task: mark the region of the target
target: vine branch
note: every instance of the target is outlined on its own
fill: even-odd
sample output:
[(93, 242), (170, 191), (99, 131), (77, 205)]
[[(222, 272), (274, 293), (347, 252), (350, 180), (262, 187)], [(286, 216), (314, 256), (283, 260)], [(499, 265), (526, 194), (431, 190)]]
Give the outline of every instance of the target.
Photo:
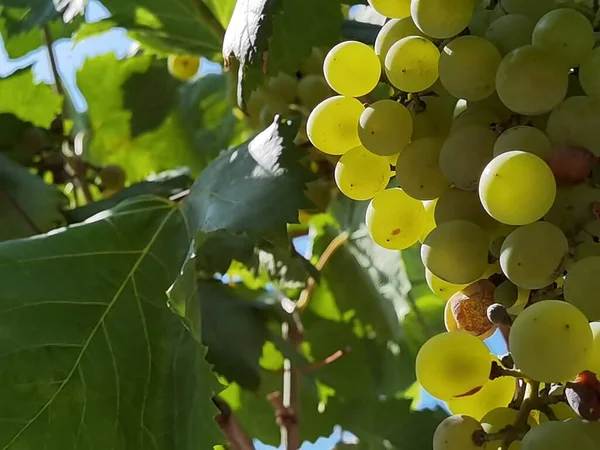
[(212, 400), (216, 407), (219, 409), (220, 413), (215, 419), (217, 423), (225, 435), (226, 435), (231, 446), (231, 450), (256, 450), (251, 439), (250, 439), (233, 413), (229, 405), (224, 400), (217, 396), (213, 396)]
[(54, 50), (53, 45), (54, 43), (49, 25), (47, 23), (43, 28), (44, 41), (47, 48), (51, 70), (53, 75), (54, 81), (54, 85), (57, 93), (64, 97), (65, 95), (65, 91), (59, 74), (58, 67)]
[(201, 20), (203, 22), (207, 25), (212, 34), (216, 37), (222, 42), (224, 38), (225, 33), (225, 29), (221, 23), (214, 14), (212, 10), (205, 4), (203, 0), (193, 0), (193, 4), (197, 14)]

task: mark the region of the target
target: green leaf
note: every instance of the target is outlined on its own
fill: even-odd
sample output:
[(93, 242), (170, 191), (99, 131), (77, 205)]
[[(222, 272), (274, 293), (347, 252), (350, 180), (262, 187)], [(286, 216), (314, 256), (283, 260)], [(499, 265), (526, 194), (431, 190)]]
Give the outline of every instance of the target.
[(341, 34), (345, 40), (355, 40), (370, 45), (374, 45), (378, 34), (382, 27), (381, 26), (363, 22), (359, 22), (354, 20), (344, 20), (341, 30)]
[(211, 402), (216, 382), (204, 357), (204, 348), (190, 337), (180, 319), (167, 308), (166, 290), (179, 273), (190, 246), (184, 217), (176, 205), (158, 198), (140, 197), (79, 225), (54, 234), (33, 239), (12, 241), (0, 244), (0, 260), (3, 265), (0, 296), (0, 359), (0, 394), (3, 399), (0, 444), (2, 448), (90, 449), (94, 448), (188, 450), (207, 449), (223, 440), (212, 418), (216, 411)]
[(30, 69), (23, 69), (15, 72), (6, 78), (0, 78), (0, 113), (12, 113), (22, 120), (47, 129), (56, 116), (61, 112), (62, 104), (62, 98), (56, 94), (51, 86), (41, 83), (35, 84), (33, 73)]
[(225, 29), (228, 25), (230, 20), (233, 13), (236, 2), (236, 0), (204, 0), (204, 2), (223, 26)]
[(66, 205), (66, 199), (61, 192), (54, 187), (46, 184), (37, 176), (32, 174), (26, 168), (16, 164), (0, 153), (0, 218), (0, 241), (21, 238), (52, 230), (64, 224), (64, 218), (60, 211)]
[(30, 122), (23, 121), (13, 114), (7, 113), (0, 113), (0, 152), (13, 161), (23, 165), (28, 165), (32, 162), (32, 158), (48, 144), (47, 131), (33, 126)]

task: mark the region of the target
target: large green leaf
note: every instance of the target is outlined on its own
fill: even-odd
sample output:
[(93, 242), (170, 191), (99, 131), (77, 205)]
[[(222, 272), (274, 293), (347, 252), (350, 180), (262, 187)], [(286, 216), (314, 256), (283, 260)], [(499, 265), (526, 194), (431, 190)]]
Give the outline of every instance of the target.
[(79, 225), (54, 234), (34, 239), (11, 241), (0, 244), (1, 283), (0, 302), (0, 393), (2, 397), (0, 435), (0, 448), (91, 449), (95, 448), (188, 450), (209, 449), (221, 439), (212, 418), (215, 412), (210, 400), (216, 383), (204, 356), (204, 348), (191, 338), (179, 318), (168, 309), (166, 291), (179, 272), (190, 246), (184, 216), (176, 205), (155, 197), (140, 197)]
[(223, 26), (225, 29), (229, 23), (231, 17), (237, 0), (204, 0), (204, 2)]
[(65, 219), (61, 212), (66, 203), (66, 199), (61, 192), (54, 187), (46, 184), (37, 176), (30, 173), (28, 169), (17, 164), (0, 154), (0, 241), (21, 238), (52, 230), (64, 224)]

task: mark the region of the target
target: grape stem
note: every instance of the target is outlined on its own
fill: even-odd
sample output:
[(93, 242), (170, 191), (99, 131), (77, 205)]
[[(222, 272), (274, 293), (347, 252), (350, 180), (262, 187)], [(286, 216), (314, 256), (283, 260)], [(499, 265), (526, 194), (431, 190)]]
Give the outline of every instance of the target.
[(501, 366), (495, 361), (493, 361), (492, 364), (490, 375), (491, 380), (505, 376), (509, 376), (521, 379), (525, 379), (526, 377), (523, 372), (517, 369), (508, 369)]

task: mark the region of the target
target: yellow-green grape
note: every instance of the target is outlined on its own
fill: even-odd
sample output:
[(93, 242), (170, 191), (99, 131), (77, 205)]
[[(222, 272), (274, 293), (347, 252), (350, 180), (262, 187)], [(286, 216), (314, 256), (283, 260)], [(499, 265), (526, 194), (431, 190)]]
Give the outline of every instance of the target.
[(506, 130), (499, 136), (494, 145), (494, 157), (509, 151), (518, 150), (531, 153), (545, 159), (550, 153), (552, 149), (551, 141), (545, 133), (537, 128), (530, 126), (516, 126)]
[(425, 212), (422, 202), (414, 199), (399, 188), (385, 189), (375, 196), (368, 206), (365, 222), (370, 235), (375, 242), (382, 247), (393, 250), (403, 250), (417, 242), (423, 230), (425, 218)]
[(282, 72), (268, 81), (267, 86), (268, 90), (275, 96), (287, 104), (291, 104), (296, 103), (296, 99), (298, 87), (298, 79)]
[(360, 139), (365, 148), (377, 155), (383, 156), (387, 156), (399, 153), (410, 142), (413, 129), (413, 122), (410, 114), (406, 107), (399, 103), (392, 100), (381, 100), (372, 104), (365, 108), (359, 120), (358, 133)]
[(431, 291), (438, 297), (444, 300), (448, 300), (456, 293), (460, 291), (469, 285), (469, 283), (463, 284), (455, 284), (447, 282), (438, 277), (426, 268), (425, 271), (425, 275), (427, 284)]
[(385, 72), (391, 84), (402, 91), (414, 93), (422, 91), (431, 87), (438, 78), (439, 52), (438, 48), (429, 40), (420, 36), (410, 36), (400, 40), (393, 45), (389, 50), (385, 60)]
[(121, 166), (117, 165), (106, 165), (99, 170), (98, 176), (101, 182), (104, 189), (108, 191), (115, 192), (122, 190), (125, 186), (127, 177), (126, 171)]
[(456, 103), (456, 99), (449, 97), (425, 96), (420, 98), (409, 107), (413, 118), (413, 139), (428, 137), (433, 137), (446, 138), (450, 131), (452, 125), (453, 113)]
[(565, 8), (561, 8), (549, 12), (541, 18), (535, 26), (532, 37), (532, 41), (533, 45), (544, 49), (556, 55), (568, 68), (577, 67), (594, 47), (595, 39), (592, 23), (582, 14), (575, 9)]
[(439, 162), (441, 170), (445, 177), (458, 188), (468, 190), (476, 190), (481, 173), (493, 157), (493, 149), (497, 136), (494, 131), (486, 127), (473, 125), (462, 127), (452, 132), (445, 142), (441, 150)]
[(410, 16), (410, 0), (368, 0), (369, 5), (376, 10), (380, 14), (389, 18), (402, 18)]
[(555, 201), (552, 207), (543, 219), (556, 225), (565, 232), (575, 234), (585, 226), (590, 220), (594, 219), (593, 215), (592, 206), (595, 202), (600, 202), (600, 190), (593, 187), (587, 184), (581, 184), (573, 186), (558, 187)]
[(477, 102), (469, 101), (466, 102), (467, 110), (476, 111), (489, 111), (495, 114), (499, 118), (501, 122), (509, 122), (511, 118), (514, 114), (501, 100), (496, 91), (492, 95), (485, 99)]
[(435, 431), (433, 438), (433, 450), (480, 450), (481, 448), (473, 438), (478, 432), (483, 434), (483, 429), (480, 423), (474, 418), (467, 415), (460, 414), (456, 414), (445, 419), (439, 424)]
[(587, 95), (597, 98), (600, 98), (600, 46), (590, 52), (583, 60), (579, 69), (579, 79), (581, 86)]
[(568, 98), (564, 101), (556, 108), (551, 113), (547, 123), (546, 131), (552, 142), (556, 145), (570, 145), (582, 147), (588, 150), (598, 156), (600, 156), (600, 117), (600, 100), (585, 96), (577, 96)]
[(498, 227), (498, 222), (489, 216), (481, 204), (477, 192), (473, 191), (467, 191), (456, 188), (447, 189), (439, 198), (435, 210), (435, 221), (438, 225), (444, 223), (456, 220), (465, 220), (478, 225), (485, 230), (491, 232)]
[(425, 267), (442, 280), (455, 284), (467, 284), (475, 281), (482, 276), (487, 267), (489, 237), (481, 227), (470, 222), (462, 220), (456, 220), (438, 225), (426, 238), (421, 248), (421, 257)]
[(489, 26), (492, 22), (492, 16), (494, 15), (494, 11), (489, 9), (477, 9), (473, 15), (470, 22), (469, 21), (468, 27), (470, 34), (475, 36), (484, 37), (485, 33)]
[(562, 231), (554, 225), (547, 222), (536, 222), (518, 228), (506, 237), (501, 249), (500, 260), (503, 273), (517, 286), (527, 289), (540, 289), (553, 283), (563, 272), (567, 259), (569, 247), (567, 239)]
[(484, 343), (474, 336), (462, 331), (455, 331), (438, 334), (427, 341), (418, 352), (416, 360), (416, 372), (417, 380), (427, 392), (439, 399), (445, 401), (457, 396), (463, 395), (486, 384), (488, 380), (490, 372), (492, 357)]
[(301, 105), (310, 110), (316, 107), (319, 103), (333, 95), (323, 75), (311, 74), (305, 76), (298, 82), (297, 95)]
[[(597, 443), (600, 442), (600, 422), (594, 421), (589, 421), (583, 420), (578, 417), (574, 418), (570, 418), (563, 423), (568, 426), (573, 428), (576, 433), (583, 435), (592, 440), (592, 442), (596, 443), (595, 449), (598, 449)], [(554, 404), (551, 408), (554, 409)], [(558, 419), (562, 420), (559, 416)]]
[(499, 116), (493, 111), (485, 109), (480, 109), (468, 108), (461, 111), (455, 117), (452, 123), (451, 132), (452, 133), (460, 128), (471, 126), (476, 126), (494, 129), (496, 125), (502, 122)]
[(568, 88), (568, 71), (558, 57), (540, 48), (531, 45), (527, 45), (514, 50), (504, 57), (498, 69), (496, 76), (496, 88), (499, 96), (503, 103), (514, 112), (524, 115), (539, 115), (550, 111), (564, 99)]
[(168, 60), (168, 71), (173, 77), (183, 81), (188, 81), (196, 75), (200, 67), (200, 57), (188, 55), (169, 55)]
[(509, 339), (509, 346), (515, 365), (521, 369), (526, 375), (537, 381), (544, 382), (563, 382), (572, 378), (585, 369), (593, 350), (593, 337), (586, 316), (574, 306), (564, 301), (552, 300), (546, 300), (535, 303), (527, 308), (517, 316), (511, 328)]
[(575, 306), (585, 314), (590, 321), (600, 320), (600, 304), (594, 294), (600, 286), (600, 256), (592, 256), (576, 262), (568, 268), (567, 276), (564, 282), (563, 291), (565, 300)]
[(437, 199), (433, 200), (424, 201), (423, 203), (425, 210), (425, 224), (421, 235), (419, 241), (422, 243), (427, 236), (436, 226), (434, 215), (435, 207), (436, 207)]
[(342, 95), (352, 97), (359, 97), (367, 94), (373, 90), (378, 84), (381, 74), (381, 65), (379, 60), (372, 48), (365, 44), (355, 41), (345, 41), (332, 48), (327, 55), (324, 62), (324, 75), (331, 88)]
[(450, 187), (450, 183), (445, 179), (439, 167), (439, 154), (444, 140), (437, 138), (423, 138), (411, 141), (399, 155), (396, 168), (396, 176), (398, 183), (403, 190), (412, 197), (421, 200), (432, 200), (437, 198)]
[(417, 28), (410, 16), (399, 19), (393, 19), (389, 21), (382, 27), (377, 36), (374, 46), (375, 52), (378, 56), (383, 65), (388, 52), (392, 45), (399, 41), (399, 40), (409, 36), (424, 36), (422, 32)]
[(590, 359), (588, 363), (586, 368), (591, 371), (600, 376), (600, 322), (591, 322), (590, 327), (592, 331), (593, 337), (593, 348)]
[(592, 440), (577, 429), (570, 426), (563, 422), (553, 421), (542, 424), (530, 430), (525, 436), (522, 441), (520, 450), (568, 450), (572, 449), (583, 450), (595, 450), (596, 446)]
[(536, 22), (543, 16), (550, 11), (556, 8), (557, 0), (502, 0), (502, 6), (505, 11), (509, 13), (525, 15)]
[(325, 153), (335, 155), (341, 155), (351, 149), (361, 145), (358, 133), (358, 126), (359, 120), (364, 108), (360, 101), (350, 97), (335, 96), (325, 100), (315, 107), (309, 116), (307, 123), (307, 134), (312, 144), (318, 149)]
[(487, 98), (495, 91), (495, 75), (502, 58), (500, 53), (493, 44), (482, 38), (475, 36), (461, 36), (451, 41), (442, 49), (439, 64), (439, 74), (441, 82), (452, 96), (466, 100), (477, 101)]
[(387, 160), (383, 157), (377, 156), (368, 151), (364, 147), (360, 146), (346, 152), (340, 159), (336, 165), (335, 170), (335, 180), (338, 187), (343, 194), (354, 200), (367, 200), (372, 198), (378, 193), (385, 189), (391, 176), (390, 166)]
[[(518, 414), (517, 410), (510, 408), (504, 406), (493, 409), (486, 413), (480, 421), (485, 432), (489, 434), (494, 434), (499, 432), (503, 429), (510, 425), (514, 425)], [(500, 450), (502, 442), (501, 438), (500, 440), (490, 441), (487, 442), (483, 449), (486, 450)], [(527, 423), (531, 423), (530, 419)]]
[(494, 294), (494, 303), (500, 304), (507, 308), (512, 307), (516, 302), (519, 294), (517, 286), (510, 281), (506, 280), (496, 287)]
[(300, 73), (303, 75), (313, 74), (322, 75), (323, 69), (323, 64), (325, 56), (324, 51), (317, 47), (313, 47), (312, 51), (310, 56), (303, 61), (300, 67)]
[(448, 407), (453, 414), (466, 414), (478, 420), (482, 420), (485, 415), (496, 408), (505, 407), (512, 401), (515, 391), (516, 386), (515, 379), (511, 377), (500, 377), (493, 380), (488, 381), (479, 391), (471, 395), (450, 399), (447, 403)]
[(490, 24), (489, 28), (485, 31), (485, 39), (495, 45), (503, 56), (516, 49), (526, 45), (531, 44), (532, 33), (535, 25), (534, 21), (526, 16), (519, 14), (509, 14), (500, 17)]
[(518, 287), (518, 294), (517, 299), (513, 305), (507, 309), (508, 313), (512, 315), (517, 315), (521, 313), (526, 307), (529, 301), (531, 292), (530, 290)]
[(443, 39), (452, 37), (458, 34), (465, 29), (471, 20), (475, 9), (474, 0), (412, 0), (411, 5), (411, 15), (418, 28), (427, 35), (439, 39)]
[(486, 167), (481, 176), (479, 184), (479, 196), (486, 211), (494, 218), (500, 222), (510, 225), (524, 225), (539, 220), (550, 210), (556, 196), (556, 183), (552, 172), (548, 165), (536, 155), (520, 151), (510, 151), (495, 157)]

